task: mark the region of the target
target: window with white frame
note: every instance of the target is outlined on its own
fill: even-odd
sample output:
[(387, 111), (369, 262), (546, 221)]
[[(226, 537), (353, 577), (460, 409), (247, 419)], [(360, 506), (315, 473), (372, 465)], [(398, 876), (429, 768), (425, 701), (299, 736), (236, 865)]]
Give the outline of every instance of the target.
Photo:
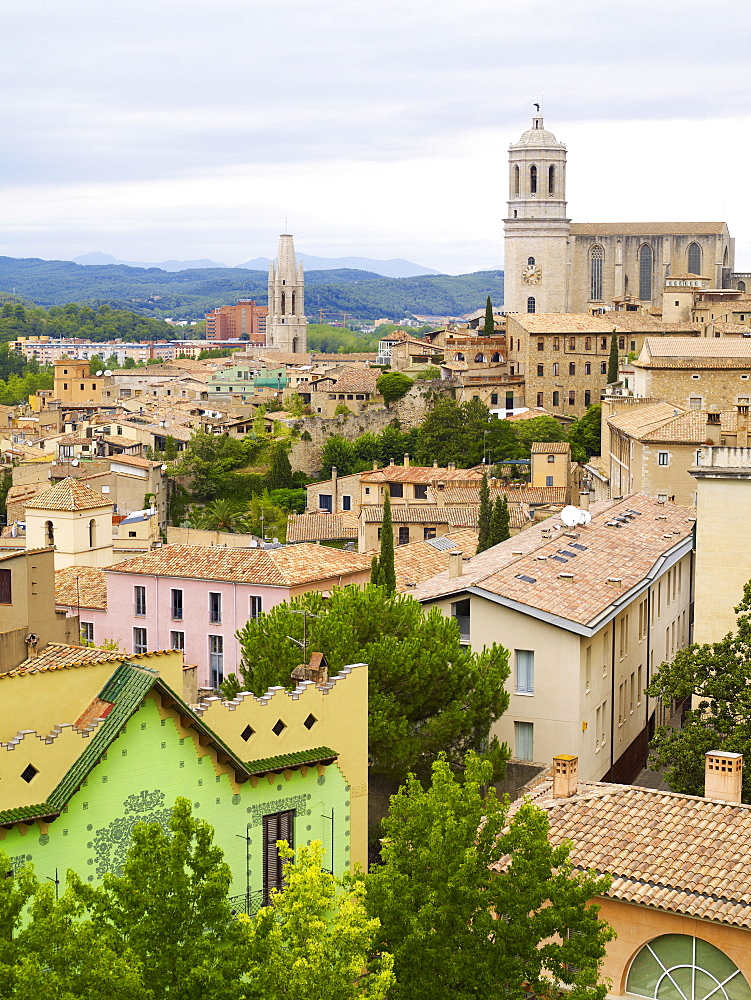
[(534, 694), (534, 651), (518, 649), (515, 652), (515, 690), (517, 694)]
[(135, 615), (140, 616), (146, 616), (146, 590), (145, 586), (134, 586), (134, 607)]
[(216, 689), (223, 680), (223, 636), (219, 635), (209, 635), (209, 659), (210, 681), (212, 687)]
[(94, 638), (94, 626), (92, 622), (85, 622), (81, 621), (80, 626), (80, 633), (82, 641), (89, 642), (93, 642)]
[(256, 619), (262, 614), (262, 598), (258, 596), (251, 596), (249, 600), (249, 618)]
[(669, 463), (669, 453), (666, 451), (658, 451), (658, 465), (663, 466), (667, 466)]
[(210, 623), (221, 623), (222, 619), (222, 597), (221, 593), (215, 592), (209, 592), (209, 619)]
[(133, 648), (134, 654), (139, 654), (146, 653), (148, 649), (147, 629), (140, 627), (135, 627), (133, 630)]
[(185, 633), (181, 631), (171, 631), (170, 636), (171, 636), (170, 645), (170, 649), (184, 651), (185, 649)]

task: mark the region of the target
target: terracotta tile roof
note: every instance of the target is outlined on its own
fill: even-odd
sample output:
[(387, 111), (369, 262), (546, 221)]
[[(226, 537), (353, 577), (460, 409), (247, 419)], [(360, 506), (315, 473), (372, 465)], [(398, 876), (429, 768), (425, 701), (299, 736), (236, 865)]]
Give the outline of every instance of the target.
[(458, 481), (464, 483), (481, 482), (483, 471), (482, 466), (469, 469), (453, 469), (437, 467), (404, 466), (395, 464), (382, 467), (378, 469), (361, 473), (360, 476), (362, 484), (394, 482), (406, 482), (424, 484), (430, 484), (434, 482), (441, 482)]
[(69, 477), (62, 480), (53, 487), (38, 494), (26, 504), (26, 509), (43, 509), (65, 511), (84, 510), (112, 506), (111, 502), (85, 484)]
[(546, 810), (550, 826), (549, 838), (555, 846), (567, 840), (572, 843), (571, 859), (576, 867), (613, 875), (613, 882), (605, 896), (670, 912), (751, 928), (751, 899), (748, 888), (751, 877), (751, 805), (734, 805), (698, 797), (625, 785), (580, 782), (575, 796), (553, 800), (551, 783), (548, 779), (532, 789), (532, 802)]
[(288, 587), (361, 572), (370, 567), (370, 558), (360, 554), (310, 543), (304, 543), (272, 549), (248, 548), (237, 549), (176, 544), (164, 546), (149, 553), (126, 560), (107, 568), (105, 573), (128, 573)]
[(107, 606), (107, 598), (106, 579), (103, 571), (100, 567), (78, 566), (70, 566), (55, 571), (55, 604), (59, 606), (88, 608), (106, 610)]
[[(346, 371), (338, 375), (326, 375), (307, 384), (312, 391), (353, 392), (360, 392), (375, 393), (377, 380), (382, 372), (374, 369)], [(328, 383), (331, 379), (335, 380), (331, 386), (321, 383)]]
[(659, 402), (654, 404), (634, 407), (608, 418), (607, 423), (616, 429), (628, 434), (633, 437), (638, 437), (651, 431), (685, 412), (682, 407), (677, 406), (664, 402)]
[(357, 530), (356, 515), (348, 515), (314, 512), (299, 514), (290, 514), (287, 525), (287, 543), (314, 541), (319, 540), (356, 539), (358, 534)]
[[(37, 656), (28, 658), (12, 670), (0, 673), (0, 680), (9, 677), (24, 675), (32, 675), (41, 671), (74, 668), (105, 662), (116, 662), (126, 655), (116, 651), (54, 643), (49, 643)], [(140, 654), (127, 654), (128, 660), (143, 661), (147, 663), (155, 657), (172, 652), (171, 650), (159, 650)]]
[(512, 314), (512, 319), (531, 334), (572, 334), (579, 333), (599, 335), (610, 335), (614, 329), (618, 333), (650, 333), (654, 335), (669, 333), (700, 334), (701, 324), (693, 322), (664, 324), (657, 318), (646, 313), (615, 311), (592, 317), (587, 314), (558, 313)]
[[(703, 411), (690, 411), (668, 421), (657, 428), (644, 434), (641, 439), (642, 441), (667, 444), (667, 443), (700, 445), (707, 441), (707, 413)], [(721, 424), (720, 422), (720, 433), (737, 433), (737, 410), (720, 412)]]
[[(499, 496), (505, 495), (510, 505), (534, 507), (552, 504), (565, 504), (567, 500), (567, 490), (563, 487), (533, 487), (529, 486), (519, 487), (504, 487), (496, 486), (491, 483), (489, 487), (491, 497), (493, 501)], [(479, 485), (475, 487), (447, 487), (443, 492), (444, 501), (448, 505), (456, 505), (468, 503), (479, 504)]]
[[(154, 466), (162, 464), (134, 455), (120, 455), (118, 456), (110, 456), (109, 460), (111, 464), (117, 463), (118, 464), (130, 465), (135, 467), (149, 469)], [(136, 443), (131, 441), (131, 444)]]
[(610, 222), (608, 223), (571, 223), (570, 228), (571, 235), (576, 236), (616, 235), (657, 236), (684, 235), (722, 235), (726, 229), (726, 224), (722, 222)]
[(471, 528), (467, 528), (441, 536), (441, 542), (448, 542), (445, 548), (437, 548), (429, 539), (395, 547), (394, 560), (396, 579), (396, 588), (398, 592), (411, 591), (415, 585), (448, 568), (450, 551), (461, 550), (468, 558), (476, 552), (478, 538), (477, 531)]
[(531, 454), (546, 454), (550, 453), (569, 454), (571, 449), (569, 442), (534, 442), (531, 447)]
[(317, 363), (329, 362), (338, 364), (343, 362), (374, 361), (378, 357), (377, 352), (365, 352), (363, 353), (335, 354), (336, 355), (326, 354), (311, 354), (311, 360)]
[(751, 359), (751, 340), (736, 338), (719, 338), (715, 337), (687, 338), (674, 337), (663, 339), (647, 337), (644, 343), (644, 352), (654, 359), (662, 358), (675, 359), (732, 359), (736, 358)]
[[(695, 523), (695, 511), (669, 503), (662, 503), (643, 494), (634, 494), (618, 501), (604, 501), (591, 505), (592, 520), (589, 525), (571, 532), (555, 516), (531, 526), (521, 533), (473, 558), (465, 567), (462, 577), (449, 579), (447, 574), (441, 574), (417, 588), (413, 595), (419, 600), (428, 601), (471, 588), (487, 592), (529, 609), (528, 613), (542, 612), (579, 626), (593, 627), (625, 593), (644, 582), (660, 557), (690, 537)], [(560, 578), (560, 572), (573, 573), (573, 578)], [(621, 580), (617, 585), (608, 582), (613, 576)]]

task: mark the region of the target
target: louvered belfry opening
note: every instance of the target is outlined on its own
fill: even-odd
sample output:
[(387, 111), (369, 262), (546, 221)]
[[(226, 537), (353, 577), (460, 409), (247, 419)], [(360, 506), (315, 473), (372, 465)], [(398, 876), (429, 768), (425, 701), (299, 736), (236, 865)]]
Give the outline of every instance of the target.
[(282, 890), (285, 884), (283, 860), (279, 857), (277, 842), (283, 840), (287, 842), (290, 848), (294, 849), (294, 824), (295, 810), (286, 811), (267, 815), (263, 817), (263, 856), (264, 862), (263, 879), (264, 905), (268, 905), (271, 901), (270, 895), (272, 889)]

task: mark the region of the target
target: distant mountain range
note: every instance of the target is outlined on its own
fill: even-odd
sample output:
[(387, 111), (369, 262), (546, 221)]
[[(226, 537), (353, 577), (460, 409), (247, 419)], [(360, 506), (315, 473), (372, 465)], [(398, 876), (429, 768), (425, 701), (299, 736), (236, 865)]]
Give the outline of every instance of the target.
[[(151, 317), (196, 320), (215, 307), (236, 302), (240, 298), (252, 298), (265, 305), (267, 298), (267, 271), (243, 268), (205, 267), (176, 271), (153, 267), (146, 268), (120, 264), (82, 264), (73, 262), (0, 257), (0, 292), (49, 308), (73, 302), (97, 307), (103, 303)], [(503, 304), (503, 271), (491, 270), (456, 276), (433, 274), (396, 278), (351, 268), (331, 270), (313, 269), (306, 272), (305, 307), (310, 322), (340, 322), (345, 318), (367, 324), (381, 318), (405, 319), (413, 315), (462, 316), (484, 307), (489, 295), (496, 306)]]
[[(352, 269), (366, 271), (383, 276), (400, 278), (441, 273), (433, 269), (402, 259), (379, 260), (362, 257), (327, 258), (297, 252), (296, 257), (303, 262), (306, 270), (329, 270)], [(81, 265), (123, 265), (148, 269), (155, 268), (170, 272), (177, 272), (187, 270), (229, 268), (226, 264), (208, 259), (188, 260), (189, 261), (171, 260), (157, 262), (141, 262), (120, 260), (109, 254), (97, 252), (93, 252), (73, 258), (74, 263)], [(238, 265), (234, 269), (258, 270), (267, 271), (272, 259), (264, 257), (260, 257)]]

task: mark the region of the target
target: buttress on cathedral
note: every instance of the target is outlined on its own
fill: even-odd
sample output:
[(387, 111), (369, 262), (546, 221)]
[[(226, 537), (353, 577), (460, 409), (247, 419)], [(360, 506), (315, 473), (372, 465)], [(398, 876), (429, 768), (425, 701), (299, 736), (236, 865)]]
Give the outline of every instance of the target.
[(710, 287), (746, 289), (745, 275), (734, 274), (734, 245), (725, 222), (573, 223), (567, 216), (566, 185), (566, 147), (545, 126), (537, 104), (531, 127), (509, 148), (509, 185), (508, 214), (504, 222), (505, 276), (504, 311), (526, 313), (595, 313), (612, 309), (660, 311), (666, 279), (701, 277)]

